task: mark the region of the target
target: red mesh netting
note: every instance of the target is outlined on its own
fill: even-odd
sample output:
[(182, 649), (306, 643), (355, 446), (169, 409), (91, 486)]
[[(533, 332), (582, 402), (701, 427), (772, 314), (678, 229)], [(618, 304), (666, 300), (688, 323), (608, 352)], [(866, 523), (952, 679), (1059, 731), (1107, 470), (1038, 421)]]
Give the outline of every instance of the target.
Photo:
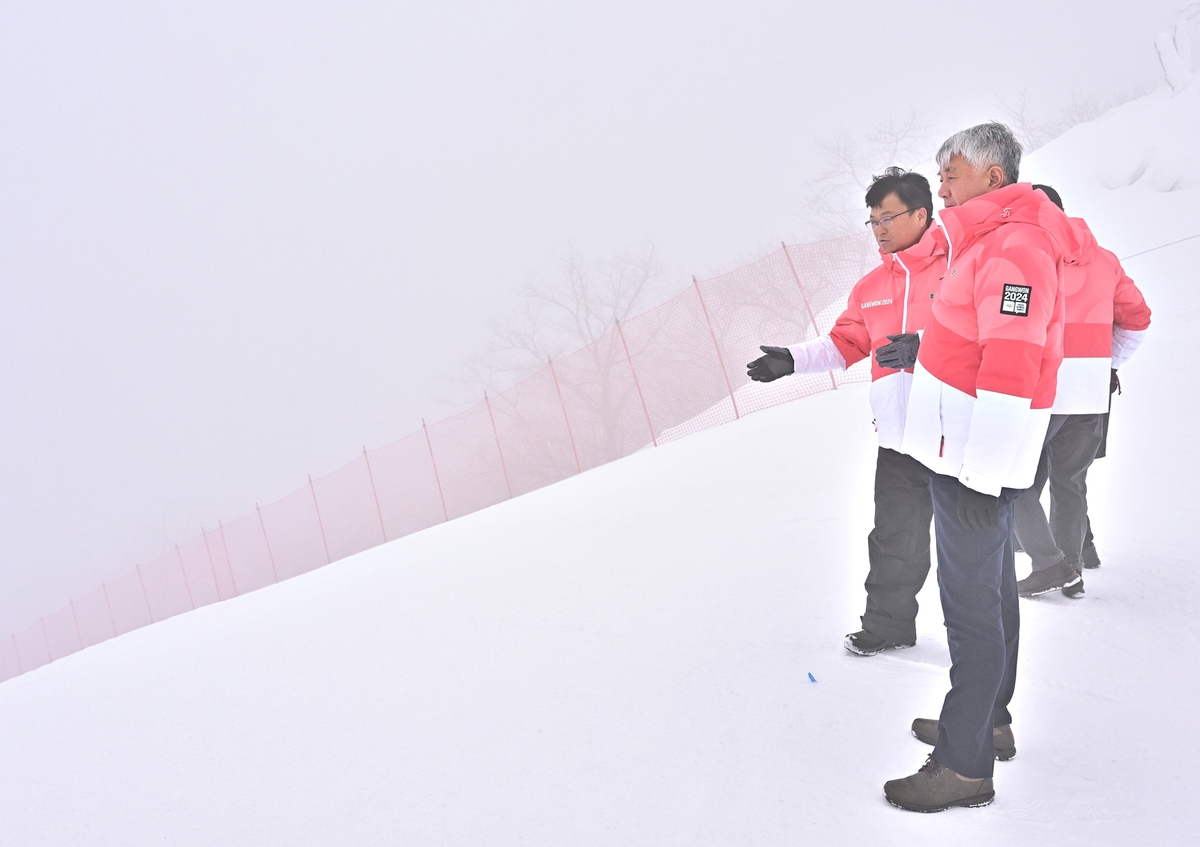
[(378, 496), (378, 503), (385, 531), (385, 538), (390, 541), (448, 519), (426, 431), (422, 430), (374, 451), (368, 451), (366, 458), (369, 475)]
[(149, 604), (150, 614), (154, 621), (159, 621), (196, 608), (178, 553), (175, 549), (140, 567), (143, 584)]
[(363, 456), (346, 466), (314, 481), (314, 502), (319, 508), (320, 521), (330, 560), (338, 560), (385, 542), (381, 508), (375, 493), (365, 451)]
[(696, 284), (672, 300), (610, 329), (605, 335), (476, 406), (360, 457), (276, 502), (205, 532), (0, 642), (0, 679), (6, 679), (133, 629), (308, 572), (327, 563), (547, 485), (646, 448), (724, 423), (754, 411), (870, 377), (865, 362), (845, 372), (797, 376), (766, 385), (748, 381), (744, 364), (759, 356), (759, 344), (785, 345), (813, 339), (831, 327), (854, 283), (878, 261), (870, 237), (857, 236), (783, 248), (752, 264)]

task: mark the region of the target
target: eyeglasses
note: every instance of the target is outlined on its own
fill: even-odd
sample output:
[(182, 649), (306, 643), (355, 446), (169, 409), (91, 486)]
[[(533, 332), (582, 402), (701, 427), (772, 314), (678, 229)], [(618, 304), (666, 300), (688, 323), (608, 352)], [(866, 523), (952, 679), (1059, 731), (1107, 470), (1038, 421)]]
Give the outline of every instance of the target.
[(920, 207), (909, 209), (902, 213), (881, 218), (878, 220), (869, 220), (863, 225), (875, 229), (880, 229), (887, 228), (898, 218), (911, 213), (918, 211)]

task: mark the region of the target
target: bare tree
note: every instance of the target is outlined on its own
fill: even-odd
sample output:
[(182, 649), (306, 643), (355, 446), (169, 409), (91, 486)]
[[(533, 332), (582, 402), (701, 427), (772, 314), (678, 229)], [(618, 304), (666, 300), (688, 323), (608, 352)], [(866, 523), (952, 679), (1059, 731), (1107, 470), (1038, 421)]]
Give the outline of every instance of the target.
[(575, 437), (591, 455), (599, 454), (604, 462), (624, 454), (629, 446), (622, 443), (621, 419), (629, 403), (638, 403), (628, 379), (629, 367), (619, 334), (615, 330), (618, 323), (645, 311), (682, 290), (684, 284), (668, 275), (657, 261), (653, 244), (592, 262), (570, 246), (559, 258), (558, 274), (551, 279), (533, 279), (519, 290), (519, 302), (511, 314), (492, 324), (493, 340), (463, 364), (458, 375), (448, 380), (454, 395), (444, 398), (458, 406), (480, 401), (485, 393), (495, 396), (545, 368), (552, 359), (557, 365), (566, 404), (579, 411)]
[(1025, 154), (1031, 153), (1061, 133), (1066, 127), (1059, 127), (1057, 121), (1051, 123), (1037, 116), (1030, 102), (1027, 88), (1010, 100), (996, 96), (1003, 122), (1007, 124), (1021, 144)]
[(818, 146), (826, 158), (823, 173), (809, 183), (803, 217), (811, 236), (822, 238), (861, 232), (864, 211), (863, 196), (875, 175), (893, 164), (910, 170), (930, 161), (934, 142), (932, 129), (921, 112), (911, 108), (906, 115), (876, 125), (860, 139), (844, 133), (836, 138), (819, 142)]
[(1053, 117), (1047, 117), (1037, 114), (1033, 108), (1026, 89), (1010, 100), (997, 97), (1001, 116), (1014, 132), (1026, 155), (1038, 149), (1077, 125), (1095, 120), (1116, 106), (1145, 95), (1147, 91), (1144, 86), (1138, 85), (1124, 93), (1100, 98), (1073, 93), (1068, 103)]
[(518, 305), (509, 315), (491, 324), (493, 339), (469, 360), (455, 379), (461, 403), (482, 400), (482, 392), (497, 393), (546, 366), (549, 359), (558, 359), (597, 342), (620, 321), (646, 309), (680, 290), (679, 283), (672, 285), (657, 260), (653, 245), (648, 244), (639, 249), (625, 252), (604, 260), (592, 261), (570, 246), (558, 257), (558, 275), (549, 281), (541, 278), (530, 280), (518, 290)]

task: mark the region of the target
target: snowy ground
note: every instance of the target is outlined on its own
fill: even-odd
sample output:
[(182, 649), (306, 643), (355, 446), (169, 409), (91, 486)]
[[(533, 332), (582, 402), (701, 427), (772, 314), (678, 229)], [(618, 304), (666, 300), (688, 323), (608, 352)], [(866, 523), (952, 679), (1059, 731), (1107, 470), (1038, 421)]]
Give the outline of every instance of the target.
[[(1194, 240), (1126, 263), (1154, 309), (1153, 335), (1123, 374), (1127, 393), (1116, 399), (1109, 454), (1092, 472), (1093, 516), (1103, 568), (1086, 573), (1087, 598), (1023, 601), (1022, 654), (1014, 712), (1018, 757), (996, 767), (997, 800), (991, 807), (927, 816), (894, 810), (880, 796), (883, 781), (915, 770), (929, 750), (907, 733), (913, 716), (936, 716), (947, 685), (948, 658), (933, 581), (923, 594), (917, 648), (865, 660), (840, 647), (862, 609), (874, 442), (864, 385), (807, 399), (636, 456), (270, 588), (130, 633), (0, 685), (0, 843), (7, 845), (719, 845), (964, 843), (969, 844), (1179, 844), (1193, 839), (1200, 819), (1191, 795), (1200, 778), (1200, 739), (1194, 731), (1200, 585), (1190, 533), (1196, 519), (1195, 379), (1189, 364), (1196, 332)], [(1120, 224), (1120, 192), (1075, 189), (1074, 213), (1083, 202)]]

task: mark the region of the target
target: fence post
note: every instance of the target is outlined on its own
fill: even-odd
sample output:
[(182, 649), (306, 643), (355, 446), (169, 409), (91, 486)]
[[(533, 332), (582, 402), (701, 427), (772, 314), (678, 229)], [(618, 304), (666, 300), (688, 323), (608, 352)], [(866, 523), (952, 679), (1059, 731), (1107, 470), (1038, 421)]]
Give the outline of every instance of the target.
[(148, 594), (145, 587), (144, 578), (140, 569), (140, 563), (136, 567), (136, 569), (143, 594), (143, 598), (152, 624), (155, 622), (154, 616), (148, 600)]
[[(227, 599), (222, 596), (220, 582), (215, 572), (215, 563), (212, 556), (211, 549), (207, 536), (207, 532), (202, 526), (202, 536), (204, 540), (207, 553), (210, 564), (210, 568), (214, 581), (214, 588), (217, 594), (218, 602)], [(232, 579), (232, 567), (230, 570)]]
[(740, 419), (740, 415), (732, 386), (719, 344), (700, 288), (696, 278), (693, 274), (693, 283), (706, 320), (726, 385), (728, 390), (735, 414), (735, 419)]
[(81, 651), (84, 646), (82, 642), (82, 636), (80, 627), (78, 621), (77, 614), (75, 611), (73, 604), (73, 600), (69, 600), (69, 606), (71, 610), (73, 619), (77, 633), (77, 636), (80, 646)]
[(552, 359), (548, 358), (549, 365), (562, 410), (578, 473), (582, 471), (581, 464), (563, 396), (553, 363)]
[(622, 327), (621, 322), (617, 320), (616, 325), (631, 371), (648, 426), (652, 439), (653, 445), (657, 447), (657, 441), (648, 410), (632, 360)]
[(308, 480), (321, 534), (323, 543), (327, 558), (327, 564), (330, 564), (332, 561), (320, 513), (314, 485), (310, 474), (308, 474)]
[(265, 527), (265, 522), (262, 516), (260, 506), (256, 502), (256, 510), (260, 523), (272, 568), (274, 579), (277, 584), (279, 580), (276, 565), (267, 533)]
[(501, 464), (505, 479), (510, 500), (513, 496), (511, 484), (507, 470), (506, 463), (503, 454), (496, 424), (488, 395), (484, 390), (484, 396), (485, 402), (491, 423)]
[[(819, 330), (816, 323), (815, 316), (813, 312), (803, 285), (790, 255), (787, 249), (785, 242), (781, 242), (782, 249), (786, 257), (794, 279), (799, 289), (814, 332), (819, 334)], [(835, 391), (837, 388), (836, 378), (832, 370), (828, 372), (831, 382), (831, 386)]]
[(424, 418), (422, 418), (422, 426), (431, 460), (432, 465), (442, 507), (445, 521), (449, 521), (448, 512), (434, 454), (427, 426)]
[(117, 634), (115, 623), (115, 618), (111, 606), (111, 601), (107, 589), (107, 584), (102, 582), (102, 588), (106, 601), (106, 605), (110, 614), (110, 623), (115, 637)]
[(196, 608), (193, 595), (191, 591), (190, 586), (184, 566), (179, 545), (175, 544), (176, 548), (177, 557), (181, 569), (181, 573), (188, 593), (190, 605), (193, 611)]
[(223, 523), (219, 519), (219, 533), (221, 537), (222, 544), (226, 557), (227, 566), (229, 570), (235, 594), (235, 596), (240, 596), (240, 591), (236, 583), (236, 575), (232, 563), (228, 548), (226, 536), (223, 531)]
[(364, 444), (363, 450), (363, 454), (367, 469), (377, 510), (377, 514), (380, 522), (381, 532), (384, 542), (387, 543), (388, 539), (375, 483), (373, 477), (373, 473), (370, 464), (367, 449)]

